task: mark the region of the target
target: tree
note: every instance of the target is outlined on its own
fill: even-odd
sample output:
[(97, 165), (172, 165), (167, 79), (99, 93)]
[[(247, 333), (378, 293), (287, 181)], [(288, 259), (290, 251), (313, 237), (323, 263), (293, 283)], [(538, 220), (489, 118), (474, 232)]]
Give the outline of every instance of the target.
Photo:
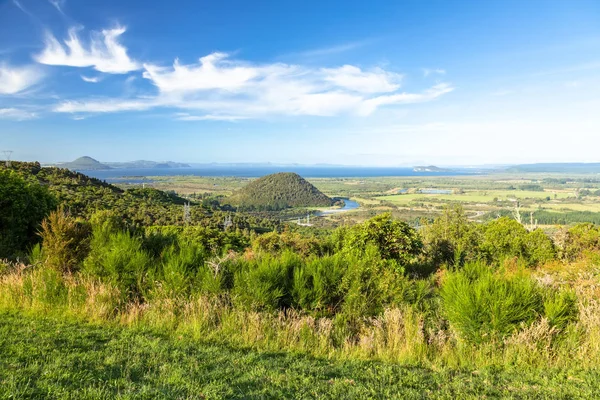
[(399, 261), (402, 265), (407, 265), (415, 261), (416, 257), (421, 253), (423, 246), (422, 242), (417, 232), (406, 223), (392, 218), (390, 213), (384, 213), (353, 227), (345, 234), (344, 241), (344, 247), (352, 250), (356, 249), (364, 251), (369, 244), (375, 245), (383, 259), (388, 259)]
[(56, 201), (46, 188), (35, 182), (26, 181), (14, 171), (2, 169), (0, 173), (0, 258), (15, 258), (26, 252), (28, 248), (38, 240), (37, 233), (40, 224), (49, 212), (56, 207)]
[(445, 208), (444, 213), (430, 224), (425, 225), (422, 230), (426, 253), (435, 265), (438, 266), (443, 263), (453, 262), (455, 264), (461, 264), (467, 261), (471, 261), (476, 259), (479, 253), (479, 248), (482, 240), (481, 233), (476, 224), (468, 220), (468, 218), (461, 205), (456, 204)]

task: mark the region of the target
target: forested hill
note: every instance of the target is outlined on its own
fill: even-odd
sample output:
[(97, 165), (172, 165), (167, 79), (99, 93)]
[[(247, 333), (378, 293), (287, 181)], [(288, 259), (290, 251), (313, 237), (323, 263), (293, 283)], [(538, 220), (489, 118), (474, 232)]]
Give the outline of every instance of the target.
[(238, 191), (231, 199), (232, 203), (237, 204), (244, 208), (267, 210), (276, 210), (290, 207), (325, 206), (330, 206), (334, 202), (330, 198), (318, 190), (318, 189), (296, 173), (277, 173), (268, 175), (251, 182), (246, 186)]
[[(181, 206), (185, 203), (184, 199), (174, 194), (150, 188), (139, 188), (124, 190), (100, 180), (65, 168), (47, 167), (41, 167), (38, 162), (12, 162), (10, 168), (27, 180), (36, 181), (47, 187), (60, 203), (64, 204), (74, 216), (88, 216), (97, 210), (110, 210), (124, 220), (134, 224), (171, 224), (179, 222), (182, 218)], [(0, 169), (6, 169), (5, 165), (1, 164)]]

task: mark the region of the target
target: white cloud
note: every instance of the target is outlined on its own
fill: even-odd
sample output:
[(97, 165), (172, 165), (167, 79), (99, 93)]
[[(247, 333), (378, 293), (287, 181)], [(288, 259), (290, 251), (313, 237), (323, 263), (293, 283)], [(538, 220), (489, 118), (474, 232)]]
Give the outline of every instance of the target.
[(90, 77), (82, 75), (81, 74), (81, 79), (86, 82), (91, 83), (97, 83), (102, 79), (98, 76)]
[(44, 76), (43, 72), (38, 68), (34, 66), (29, 66), (13, 67), (6, 64), (0, 64), (0, 94), (15, 94), (23, 91), (39, 82)]
[(449, 84), (442, 83), (418, 93), (399, 93), (402, 75), (377, 68), (366, 70), (350, 65), (345, 65), (338, 68), (317, 68), (279, 63), (259, 64), (229, 59), (226, 53), (214, 53), (201, 58), (197, 64), (183, 65), (177, 60), (172, 67), (162, 67), (150, 64), (144, 65), (143, 77), (149, 80), (159, 90), (155, 96), (120, 99), (95, 99), (63, 102), (54, 109), (58, 112), (90, 113), (146, 110), (159, 107), (195, 111), (194, 115), (179, 116), (179, 119), (190, 120), (258, 118), (277, 116), (309, 115), (313, 116), (368, 115), (374, 112), (378, 107), (429, 101), (453, 90)]
[(63, 9), (62, 9), (64, 6), (66, 2), (66, 0), (48, 0), (50, 4), (56, 8), (61, 14), (64, 14)]
[(443, 69), (438, 69), (440, 68), (434, 69), (424, 68), (423, 71), (424, 76), (426, 77), (432, 74), (446, 75), (446, 71)]
[(143, 77), (150, 80), (163, 92), (191, 91), (200, 90), (218, 89), (225, 90), (235, 90), (240, 88), (259, 75), (259, 71), (255, 68), (236, 65), (225, 62), (227, 55), (223, 53), (213, 53), (200, 59), (199, 65), (193, 65), (189, 66), (181, 65), (177, 59), (174, 63), (172, 69), (159, 67), (148, 64), (144, 65), (145, 70)]
[(117, 40), (127, 29), (123, 27), (117, 27), (113, 29), (107, 29), (100, 32), (92, 32), (89, 44), (83, 43), (78, 35), (78, 28), (69, 29), (68, 39), (64, 40), (64, 45), (59, 42), (53, 34), (47, 32), (45, 42), (46, 48), (34, 58), (41, 64), (78, 67), (92, 67), (101, 72), (116, 74), (120, 74), (139, 69), (140, 65), (129, 57), (126, 48)]
[(366, 93), (371, 93), (392, 92), (397, 90), (400, 86), (400, 82), (402, 79), (402, 75), (385, 71), (379, 67), (370, 72), (363, 72), (361, 69), (351, 65), (344, 65), (343, 67), (332, 69), (323, 69), (325, 76), (325, 80), (334, 84), (340, 87), (359, 92)]
[(231, 116), (223, 115), (224, 116), (218, 115), (213, 115), (209, 114), (205, 115), (191, 115), (187, 113), (177, 113), (175, 115), (177, 120), (184, 121), (202, 121), (206, 120), (219, 121), (235, 121), (240, 120), (247, 119), (247, 117), (238, 116), (230, 115)]
[(37, 118), (36, 113), (16, 108), (11, 107), (7, 108), (0, 108), (0, 119), (10, 119), (19, 121)]

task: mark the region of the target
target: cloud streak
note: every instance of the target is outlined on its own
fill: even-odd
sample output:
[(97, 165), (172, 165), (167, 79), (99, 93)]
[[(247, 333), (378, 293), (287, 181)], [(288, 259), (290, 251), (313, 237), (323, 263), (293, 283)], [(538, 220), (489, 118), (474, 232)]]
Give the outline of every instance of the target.
[(19, 93), (31, 87), (39, 82), (44, 76), (43, 72), (36, 66), (29, 66), (15, 67), (4, 64), (0, 64), (0, 95), (10, 95)]
[(50, 32), (46, 33), (44, 50), (34, 57), (39, 63), (48, 65), (78, 67), (92, 67), (98, 71), (113, 74), (122, 74), (139, 69), (140, 65), (129, 57), (127, 50), (119, 41), (119, 37), (126, 31), (126, 27), (118, 27), (111, 29), (107, 29), (100, 32), (91, 32), (89, 43), (83, 42), (78, 33), (81, 29), (71, 28), (66, 39), (62, 43)]
[(36, 113), (12, 107), (6, 108), (0, 108), (0, 119), (6, 119), (20, 121), (34, 119), (38, 117)]
[(190, 120), (230, 120), (279, 116), (307, 116), (370, 115), (381, 107), (430, 101), (454, 90), (450, 84), (441, 83), (417, 93), (399, 92), (403, 78), (401, 74), (378, 68), (364, 70), (354, 65), (345, 65), (335, 68), (318, 68), (282, 63), (258, 64), (232, 59), (226, 54), (216, 52), (200, 58), (198, 63), (185, 65), (176, 60), (170, 68), (145, 63), (143, 77), (156, 87), (158, 93), (151, 97), (88, 99), (62, 102), (53, 109), (57, 112), (80, 113), (104, 113), (126, 111), (142, 111), (154, 108), (170, 108), (197, 113), (204, 115), (180, 115), (177, 119)]

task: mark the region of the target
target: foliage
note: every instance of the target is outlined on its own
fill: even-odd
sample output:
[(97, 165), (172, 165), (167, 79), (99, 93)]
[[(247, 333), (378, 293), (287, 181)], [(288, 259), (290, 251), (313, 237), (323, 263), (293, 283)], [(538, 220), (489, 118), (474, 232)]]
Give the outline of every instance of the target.
[(481, 231), (475, 223), (469, 221), (461, 205), (456, 204), (445, 208), (444, 213), (430, 224), (425, 224), (421, 232), (425, 246), (425, 251), (431, 263), (437, 266), (445, 263), (448, 264), (461, 265), (466, 261), (474, 261), (479, 257), (482, 239), (482, 235)]
[(63, 273), (71, 273), (77, 270), (89, 250), (89, 243), (90, 227), (88, 223), (76, 219), (71, 216), (62, 207), (57, 210), (52, 212), (42, 223), (40, 234), (42, 241), (42, 257), (45, 261), (46, 266)]
[(16, 172), (0, 168), (0, 258), (11, 258), (22, 254), (36, 242), (39, 225), (47, 214), (56, 206), (56, 201), (46, 188), (36, 182), (23, 179)]
[(142, 240), (126, 232), (113, 232), (105, 226), (95, 226), (90, 243), (90, 253), (84, 261), (83, 268), (85, 273), (98, 278), (117, 287), (127, 296), (133, 298), (139, 298), (146, 290), (145, 278), (151, 264), (151, 257), (142, 249)]
[(543, 292), (530, 277), (521, 272), (511, 275), (503, 275), (492, 271), (489, 267), (482, 263), (469, 263), (461, 270), (452, 272), (447, 274), (444, 278), (440, 293), (445, 314), (453, 328), (457, 330), (462, 338), (470, 342), (477, 343), (502, 339), (516, 330), (523, 324), (527, 325), (532, 323), (538, 315), (543, 313), (544, 305)]
[(278, 173), (265, 176), (251, 182), (236, 193), (234, 195), (231, 200), (234, 204), (240, 204), (240, 209), (249, 210), (279, 210), (291, 207), (322, 206), (328, 206), (332, 205), (333, 201), (304, 179), (297, 174), (293, 173)]
[(398, 261), (401, 266), (406, 266), (416, 261), (416, 257), (422, 252), (422, 242), (417, 232), (403, 221), (394, 220), (389, 213), (384, 213), (342, 232), (343, 239), (343, 247), (348, 250), (352, 250), (365, 251), (368, 245), (374, 245), (377, 249), (382, 258), (392, 260)]

